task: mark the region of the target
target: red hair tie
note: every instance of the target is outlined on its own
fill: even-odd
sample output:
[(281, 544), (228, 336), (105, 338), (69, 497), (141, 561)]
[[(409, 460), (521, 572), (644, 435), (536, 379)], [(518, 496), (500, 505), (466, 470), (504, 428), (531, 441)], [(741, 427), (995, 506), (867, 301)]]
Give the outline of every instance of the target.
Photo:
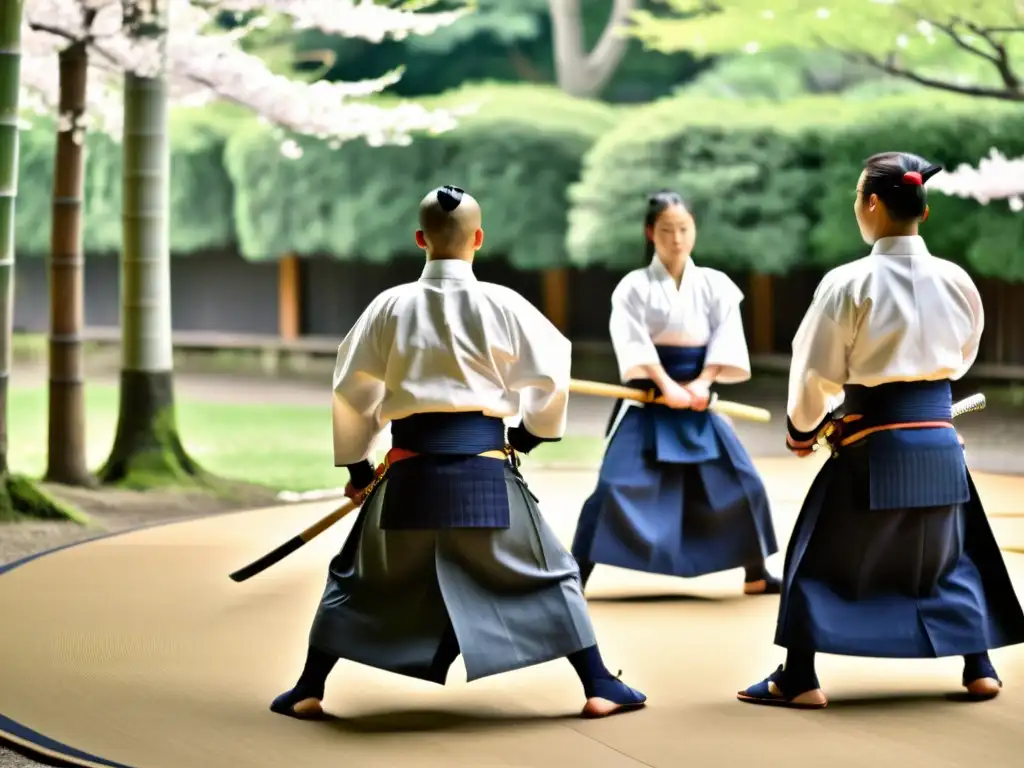
[(903, 174), (903, 183), (919, 186), (923, 185), (922, 175), (918, 172), (914, 171), (910, 171)]

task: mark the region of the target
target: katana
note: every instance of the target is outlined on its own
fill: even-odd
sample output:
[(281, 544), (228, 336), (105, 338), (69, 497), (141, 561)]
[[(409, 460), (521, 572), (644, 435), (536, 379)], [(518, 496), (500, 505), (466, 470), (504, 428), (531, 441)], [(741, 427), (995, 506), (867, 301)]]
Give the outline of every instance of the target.
[(296, 551), (361, 506), (384, 477), (384, 471), (378, 471), (373, 481), (355, 500), (350, 500), (293, 537), (271, 551), (229, 575), (234, 582), (243, 582), (262, 572)]
[[(965, 414), (982, 410), (986, 407), (987, 402), (984, 393), (976, 393), (953, 404), (951, 408), (951, 418), (954, 419)], [(837, 428), (835, 421), (831, 421), (818, 432), (813, 450), (817, 450), (823, 447), (833, 449), (832, 440)]]

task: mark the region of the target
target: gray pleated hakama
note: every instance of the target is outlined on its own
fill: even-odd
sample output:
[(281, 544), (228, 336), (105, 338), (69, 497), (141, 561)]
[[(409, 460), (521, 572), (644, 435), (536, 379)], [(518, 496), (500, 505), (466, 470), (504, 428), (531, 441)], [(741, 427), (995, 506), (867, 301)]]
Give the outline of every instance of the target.
[(454, 629), (469, 681), (561, 658), (597, 643), (581, 587), (577, 564), (542, 517), (535, 499), (515, 471), (506, 465), (505, 480), (511, 522), (508, 528), (445, 528), (433, 530), (381, 530), (380, 520), (390, 480), (384, 479), (364, 505), (343, 548), (330, 564), (327, 584), (311, 630), (310, 644), (333, 655), (390, 672), (444, 684), (444, 673), (438, 673), (436, 662), (446, 635)]

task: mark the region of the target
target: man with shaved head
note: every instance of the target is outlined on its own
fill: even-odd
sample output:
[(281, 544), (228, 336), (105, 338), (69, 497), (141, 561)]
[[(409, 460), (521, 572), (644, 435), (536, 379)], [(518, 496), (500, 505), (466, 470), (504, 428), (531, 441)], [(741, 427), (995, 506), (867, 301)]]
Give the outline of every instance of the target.
[[(371, 302), (339, 347), (334, 379), (333, 418), (335, 464), (349, 469), (348, 495), (363, 504), (348, 540), (330, 565), (328, 580), (311, 630), (305, 667), (296, 686), (273, 701), (271, 711), (299, 718), (321, 717), (327, 677), (340, 658), (443, 685), (452, 662), (461, 654), (469, 681), (566, 657), (579, 675), (585, 696), (584, 717), (601, 717), (643, 706), (646, 698), (611, 674), (601, 659), (575, 561), (547, 525), (519, 470), (518, 453), (561, 438), (566, 427), (571, 344), (535, 307), (509, 288), (476, 280), (471, 263), (484, 238), (480, 205), (462, 189), (446, 185), (430, 192), (421, 202), (416, 242), (428, 255), (420, 280), (388, 290)], [(393, 443), (383, 464), (375, 469), (368, 459), (379, 433), (390, 423)], [(506, 432), (505, 420), (520, 421)]]
[(478, 202), (463, 190), (453, 186), (445, 186), (431, 192), (420, 202), (419, 217), (420, 228), (416, 234), (417, 244), (428, 252), (431, 259), (446, 258), (470, 259), (483, 244), (482, 215)]

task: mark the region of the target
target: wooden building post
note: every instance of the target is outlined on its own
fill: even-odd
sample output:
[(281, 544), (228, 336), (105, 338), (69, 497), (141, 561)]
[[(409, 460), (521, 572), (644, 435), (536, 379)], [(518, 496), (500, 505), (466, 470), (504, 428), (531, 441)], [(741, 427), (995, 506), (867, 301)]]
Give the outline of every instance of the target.
[(567, 332), (569, 323), (568, 312), (569, 290), (569, 270), (564, 267), (544, 269), (541, 274), (542, 284), (542, 308), (545, 315), (563, 334)]
[(750, 275), (749, 289), (751, 306), (751, 334), (750, 343), (752, 353), (756, 355), (768, 355), (774, 353), (774, 324), (773, 283), (771, 275), (752, 271)]
[(278, 290), (279, 336), (284, 340), (295, 340), (301, 335), (301, 301), (300, 266), (298, 257), (291, 253), (281, 257), (278, 264)]

